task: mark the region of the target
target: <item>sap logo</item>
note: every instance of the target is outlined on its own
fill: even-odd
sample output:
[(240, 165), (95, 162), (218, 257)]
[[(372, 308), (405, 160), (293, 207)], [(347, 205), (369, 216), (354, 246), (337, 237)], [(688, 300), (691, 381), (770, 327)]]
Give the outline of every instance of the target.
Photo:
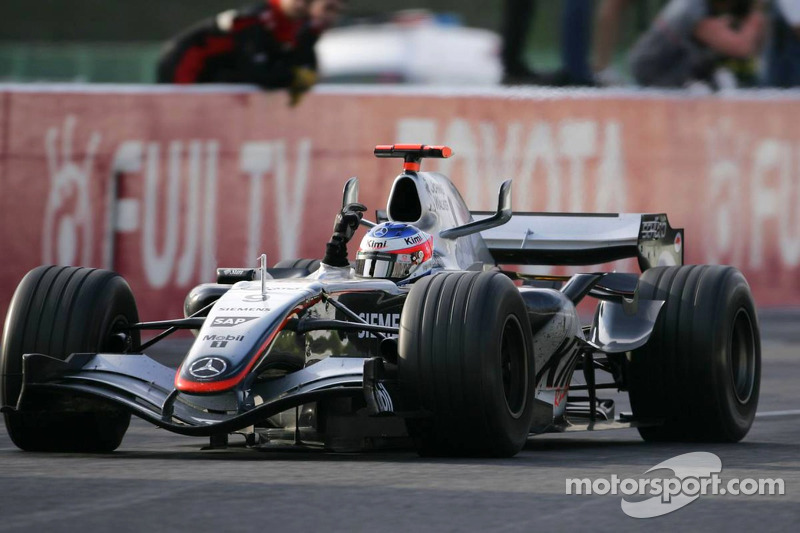
[(413, 245), (422, 242), (422, 237), (419, 235), (414, 235), (414, 236), (408, 238), (404, 238), (406, 245)]
[(258, 317), (215, 317), (212, 322), (212, 327), (234, 327), (256, 319)]
[[(400, 315), (399, 313), (386, 314), (378, 313), (360, 313), (359, 316), (369, 324), (396, 328), (399, 327)], [(376, 335), (361, 330), (358, 335), (359, 338), (376, 338)], [(393, 337), (397, 335), (386, 334), (387, 337)]]
[(387, 247), (388, 241), (382, 241), (370, 240), (367, 242), (367, 246), (371, 248), (374, 248), (378, 249)]
[(244, 336), (224, 335), (207, 335), (203, 337), (203, 341), (213, 341), (218, 342), (222, 341), (227, 342), (233, 341), (240, 342), (244, 340)]

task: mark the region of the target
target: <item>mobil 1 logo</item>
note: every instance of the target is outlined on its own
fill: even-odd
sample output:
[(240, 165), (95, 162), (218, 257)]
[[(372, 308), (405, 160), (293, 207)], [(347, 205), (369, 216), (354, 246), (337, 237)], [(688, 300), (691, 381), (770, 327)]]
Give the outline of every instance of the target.
[(225, 348), (229, 342), (241, 342), (244, 340), (244, 336), (240, 335), (239, 336), (233, 335), (207, 335), (203, 337), (203, 342), (210, 342), (210, 348)]

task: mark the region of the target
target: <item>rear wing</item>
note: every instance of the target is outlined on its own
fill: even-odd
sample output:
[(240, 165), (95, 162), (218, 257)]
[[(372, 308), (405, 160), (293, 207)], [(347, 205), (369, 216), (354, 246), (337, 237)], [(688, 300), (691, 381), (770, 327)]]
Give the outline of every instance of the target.
[[(642, 271), (657, 266), (682, 265), (684, 256), (683, 229), (671, 227), (665, 214), (585, 214), (563, 213), (515, 213), (505, 224), (480, 232), (494, 260), (501, 264), (555, 265), (594, 265), (629, 258), (637, 258)], [(472, 212), (473, 219), (477, 221), (493, 217), (493, 212)]]

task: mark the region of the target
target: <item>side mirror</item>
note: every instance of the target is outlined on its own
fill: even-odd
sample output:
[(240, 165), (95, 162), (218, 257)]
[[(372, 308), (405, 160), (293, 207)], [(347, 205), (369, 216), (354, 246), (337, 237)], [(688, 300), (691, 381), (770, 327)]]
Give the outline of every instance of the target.
[(359, 191), (359, 182), (357, 177), (351, 177), (346, 183), (343, 191), (342, 208), (343, 208), (350, 204), (358, 203)]
[[(343, 190), (342, 209), (351, 204), (359, 203), (359, 182), (357, 177), (351, 177), (346, 183)], [(362, 218), (360, 224), (367, 227), (374, 227), (376, 223)]]
[(511, 193), (511, 188), (512, 180), (509, 179), (503, 182), (499, 190), (498, 199), (498, 205), (496, 213), (488, 218), (471, 222), (461, 226), (441, 231), (439, 237), (446, 239), (453, 239), (481, 232), (507, 223), (512, 218)]

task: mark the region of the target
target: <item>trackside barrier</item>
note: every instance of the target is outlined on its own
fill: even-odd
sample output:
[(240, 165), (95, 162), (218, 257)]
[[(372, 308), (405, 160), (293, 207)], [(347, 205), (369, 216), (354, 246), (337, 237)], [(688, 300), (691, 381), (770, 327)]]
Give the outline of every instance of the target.
[(393, 179), (400, 169), (397, 161), (373, 158), (373, 145), (397, 142), (443, 144), (453, 147), (455, 158), (423, 161), (424, 169), (443, 171), (452, 177), (472, 209), (492, 209), (500, 182), (513, 177), (513, 202), (516, 211), (667, 212), (673, 225), (685, 227), (686, 263), (727, 263), (745, 271), (760, 306), (800, 304), (800, 94), (741, 93), (734, 96), (687, 97), (676, 93), (521, 91), (502, 90), (457, 93), (447, 90), (321, 87), (296, 109), (287, 108), (286, 95), (227, 88), (187, 89), (98, 86), (0, 86), (0, 316), (4, 314), (16, 284), (27, 270), (42, 263), (77, 264), (117, 269), (131, 282), (143, 317), (154, 320), (180, 314), (184, 295), (194, 284), (212, 280), (216, 266), (255, 266), (259, 253), (266, 252), (271, 263), (283, 258), (322, 256), (346, 179), (355, 174), (361, 178), (361, 199), (372, 209), (383, 208)]

